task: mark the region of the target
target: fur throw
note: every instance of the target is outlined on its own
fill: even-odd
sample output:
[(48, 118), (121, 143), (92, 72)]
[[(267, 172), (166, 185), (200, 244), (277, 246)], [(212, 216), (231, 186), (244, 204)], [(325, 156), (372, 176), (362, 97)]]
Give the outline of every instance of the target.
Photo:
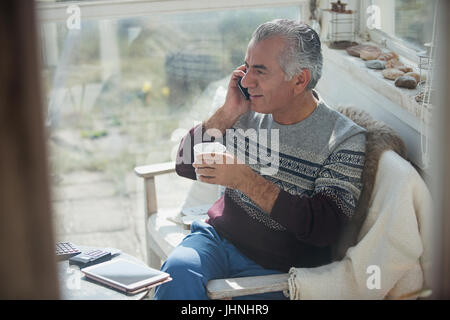
[(348, 248), (356, 245), (359, 232), (366, 218), (375, 182), (379, 159), (384, 151), (389, 150), (393, 150), (406, 160), (407, 154), (407, 150), (404, 142), (395, 131), (385, 124), (376, 120), (367, 112), (351, 107), (338, 107), (337, 111), (349, 118), (358, 125), (366, 129), (366, 151), (365, 162), (362, 176), (363, 188), (355, 210), (355, 213), (349, 224), (345, 226), (341, 233), (341, 237), (337, 244), (333, 249), (333, 260), (341, 260), (345, 255)]

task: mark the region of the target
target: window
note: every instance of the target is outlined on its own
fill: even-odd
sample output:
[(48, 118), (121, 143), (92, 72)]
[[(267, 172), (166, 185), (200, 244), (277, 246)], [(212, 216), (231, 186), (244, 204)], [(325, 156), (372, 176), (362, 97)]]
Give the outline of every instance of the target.
[[(180, 127), (187, 130), (211, 111), (211, 102), (218, 87), (226, 85), (232, 70), (243, 63), (248, 42), (253, 31), (260, 23), (279, 17), (299, 19), (301, 12), (299, 5), (274, 7), (268, 6), (230, 10), (219, 10), (176, 12), (161, 12), (108, 18), (104, 12), (111, 9), (107, 0), (95, 4), (100, 8), (105, 2), (105, 10), (84, 9), (80, 2), (81, 23), (79, 28), (69, 29), (66, 23), (66, 5), (54, 3), (54, 11), (60, 14), (59, 18), (50, 12), (43, 12), (55, 20), (44, 18), (41, 25), (42, 73), (48, 111), (49, 145), (56, 232), (58, 239), (65, 240), (68, 234), (71, 241), (87, 245), (113, 246), (106, 236), (98, 231), (113, 232), (114, 239), (122, 239), (122, 250), (140, 258), (139, 235), (130, 240), (126, 230), (145, 230), (142, 224), (143, 208), (139, 213), (135, 180), (133, 169), (136, 165), (156, 163), (173, 160), (173, 151), (178, 146)], [(174, 194), (176, 189), (169, 189), (170, 206), (184, 200)], [(94, 231), (95, 243), (90, 243)], [(107, 225), (101, 227), (102, 221), (108, 221)], [(99, 12), (100, 18), (91, 13)]]
[(426, 50), (425, 44), (432, 42), (432, 36), (436, 0), (372, 0), (364, 1), (361, 12), (363, 21), (365, 22), (364, 28), (369, 31), (371, 38), (378, 42), (385, 42), (395, 50), (399, 51), (400, 54), (417, 63), (417, 53), (422, 52)]
[[(432, 63), (436, 59), (428, 59), (424, 52), (426, 48), (423, 44), (432, 42), (436, 1), (408, 0), (349, 0), (340, 2), (346, 3), (346, 10), (356, 10), (355, 21), (357, 32), (361, 37), (357, 38), (357, 42), (362, 43), (369, 41), (386, 50), (396, 52), (399, 56), (400, 62), (418, 72), (422, 79), (426, 79), (431, 81), (422, 81), (413, 89), (400, 88), (395, 86), (395, 81), (383, 78), (382, 71), (368, 69), (364, 60), (351, 57), (344, 51), (335, 49), (325, 50), (324, 76), (319, 83), (319, 89), (326, 100), (336, 104), (349, 104), (361, 107), (389, 125), (401, 134), (407, 145), (409, 159), (425, 171), (429, 163), (430, 120), (435, 107), (429, 98), (433, 96), (434, 88)], [(333, 0), (320, 4), (323, 10), (322, 23), (322, 39), (332, 32), (331, 24), (333, 17), (329, 13)], [(354, 93), (346, 93), (350, 89)], [(437, 49), (429, 51), (435, 53)], [(338, 40), (351, 40), (347, 38)], [(340, 26), (346, 26), (343, 22)], [(331, 83), (328, 79), (334, 79)], [(352, 82), (351, 86), (347, 85)]]
[(433, 1), (425, 0), (395, 0), (395, 36), (405, 41), (409, 44), (420, 49), (425, 49), (424, 44), (431, 41), (432, 36), (433, 18)]

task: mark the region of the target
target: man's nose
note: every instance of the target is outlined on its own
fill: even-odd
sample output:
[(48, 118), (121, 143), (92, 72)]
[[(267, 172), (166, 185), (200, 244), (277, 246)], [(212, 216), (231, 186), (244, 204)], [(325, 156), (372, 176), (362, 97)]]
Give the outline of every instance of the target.
[(247, 72), (244, 77), (243, 77), (241, 81), (241, 85), (246, 88), (252, 88), (256, 87), (256, 83), (254, 78), (251, 76), (251, 72), (247, 71)]

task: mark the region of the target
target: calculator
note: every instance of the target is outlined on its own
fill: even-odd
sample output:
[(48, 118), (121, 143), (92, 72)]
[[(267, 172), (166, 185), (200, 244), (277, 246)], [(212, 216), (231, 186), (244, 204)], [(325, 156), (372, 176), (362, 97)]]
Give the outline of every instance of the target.
[(69, 265), (76, 265), (80, 267), (80, 268), (84, 268), (92, 265), (111, 260), (112, 256), (111, 252), (97, 249), (96, 249), (85, 252), (84, 252), (78, 255), (74, 256), (69, 259)]
[(56, 245), (56, 256), (58, 260), (64, 260), (80, 254), (81, 252), (73, 243), (69, 242), (57, 242)]

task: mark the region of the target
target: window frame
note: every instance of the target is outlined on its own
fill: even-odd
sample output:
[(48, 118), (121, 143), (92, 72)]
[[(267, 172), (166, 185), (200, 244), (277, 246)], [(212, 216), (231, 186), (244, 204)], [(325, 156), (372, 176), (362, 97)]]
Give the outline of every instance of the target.
[(39, 23), (58, 22), (66, 20), (69, 16), (67, 12), (68, 7), (72, 5), (79, 6), (81, 13), (81, 19), (114, 19), (143, 16), (151, 14), (160, 13), (200, 12), (205, 11), (243, 9), (271, 7), (294, 6), (299, 6), (302, 21), (309, 21), (309, 0), (246, 0), (245, 2), (239, 0), (147, 0), (100, 0), (94, 1), (44, 2), (37, 2), (36, 6), (37, 10)]

